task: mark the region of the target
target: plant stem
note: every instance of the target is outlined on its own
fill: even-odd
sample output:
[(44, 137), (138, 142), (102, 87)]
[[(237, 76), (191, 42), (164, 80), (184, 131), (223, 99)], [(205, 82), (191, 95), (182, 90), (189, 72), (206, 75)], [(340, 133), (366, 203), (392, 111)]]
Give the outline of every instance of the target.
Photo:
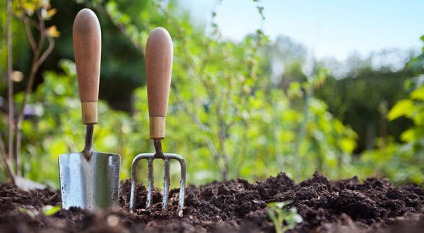
[(12, 72), (13, 68), (12, 63), (13, 63), (12, 48), (12, 44), (11, 21), (11, 7), (12, 3), (11, 0), (7, 0), (7, 17), (6, 21), (7, 47), (7, 65), (8, 87), (8, 137), (9, 135), (8, 142), (8, 153), (4, 155), (4, 161), (8, 176), (10, 180), (14, 181), (14, 176), (11, 170), (9, 161), (11, 157), (13, 157), (14, 152), (13, 147), (14, 149), (14, 107), (13, 94), (14, 90), (13, 89)]
[(2, 137), (0, 133), (0, 150), (1, 162), (4, 168), (8, 178), (8, 180), (14, 184), (15, 184), (15, 181), (12, 169), (11, 170), (10, 160), (7, 159), (7, 155), (5, 147), (3, 138)]
[(302, 174), (301, 169), (301, 165), (300, 161), (302, 161), (302, 157), (301, 150), (302, 144), (306, 136), (306, 130), (309, 119), (309, 111), (310, 101), (313, 95), (313, 85), (310, 85), (310, 89), (309, 91), (307, 87), (304, 95), (303, 118), (299, 128), (298, 135), (295, 145), (295, 157), (296, 155), (295, 169), (294, 174), (295, 172), (295, 178), (298, 179), (300, 178), (300, 174)]
[[(53, 50), (54, 46), (54, 40), (50, 37), (46, 35), (44, 20), (41, 14), (40, 8), (37, 10), (38, 22), (37, 28), (40, 32), (40, 37), (37, 44), (35, 44), (35, 40), (31, 31), (30, 24), (30, 20), (22, 11), (21, 17), (24, 24), (25, 29), (28, 39), (30, 42), (34, 57), (33, 58), (31, 65), (30, 73), (27, 85), (25, 90), (24, 99), (22, 104), (21, 109), (18, 115), (16, 123), (16, 152), (14, 161), (16, 169), (16, 174), (20, 176), (22, 174), (21, 169), (21, 163), (20, 156), (21, 152), (22, 132), (22, 121), (24, 120), (25, 112), (25, 108), (28, 102), (29, 97), (32, 91), (36, 74), (39, 68), (48, 56)], [(44, 44), (46, 37), (49, 43), (48, 48), (43, 52), (42, 52)]]

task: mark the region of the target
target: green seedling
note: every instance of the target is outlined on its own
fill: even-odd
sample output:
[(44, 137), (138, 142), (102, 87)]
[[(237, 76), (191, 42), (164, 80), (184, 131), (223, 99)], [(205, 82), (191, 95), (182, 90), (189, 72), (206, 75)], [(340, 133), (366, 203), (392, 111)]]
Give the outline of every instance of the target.
[(288, 205), (292, 204), (292, 202), (288, 201), (284, 202), (279, 202), (269, 203), (266, 210), (269, 217), (273, 222), (274, 224), (276, 233), (282, 233), (286, 231), (294, 228), (298, 223), (302, 222), (302, 217), (297, 213), (297, 209), (295, 207), (291, 208), (287, 208)]
[(45, 216), (50, 216), (58, 212), (61, 208), (60, 206), (55, 206), (47, 205), (40, 208), (42, 209), (38, 211), (34, 209), (20, 208), (19, 209), (20, 212), (27, 214), (32, 217), (34, 217), (37, 215), (42, 214)]
[(45, 216), (49, 216), (53, 215), (59, 211), (61, 210), (61, 206), (57, 205), (55, 206), (47, 205), (42, 207), (41, 211)]

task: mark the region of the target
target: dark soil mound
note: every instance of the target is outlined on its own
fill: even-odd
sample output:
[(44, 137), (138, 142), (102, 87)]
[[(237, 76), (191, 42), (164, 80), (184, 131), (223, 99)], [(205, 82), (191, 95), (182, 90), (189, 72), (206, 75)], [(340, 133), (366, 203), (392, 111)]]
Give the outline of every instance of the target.
[(153, 198), (155, 204), (150, 212), (144, 210), (147, 192), (143, 184), (137, 187), (138, 198), (134, 213), (128, 212), (130, 181), (124, 181), (121, 186), (120, 207), (113, 210), (95, 213), (76, 208), (61, 210), (52, 215), (47, 216), (39, 210), (46, 205), (60, 205), (60, 193), (47, 190), (39, 190), (24, 192), (9, 184), (0, 185), (0, 231), (5, 232), (274, 232), (275, 228), (266, 211), (267, 204), (274, 202), (292, 201), (288, 208), (296, 207), (304, 221), (288, 232), (424, 232), (424, 189), (418, 186), (410, 185), (398, 187), (383, 179), (370, 178), (361, 183), (355, 178), (333, 182), (316, 172), (312, 178), (296, 184), (284, 174), (280, 173), (276, 176), (253, 184), (241, 179), (220, 183), (216, 182), (198, 187), (192, 186), (187, 187), (185, 202), (184, 217), (180, 218), (175, 214), (178, 202), (178, 190), (171, 190), (170, 209), (168, 213), (161, 213), (161, 194), (155, 192)]

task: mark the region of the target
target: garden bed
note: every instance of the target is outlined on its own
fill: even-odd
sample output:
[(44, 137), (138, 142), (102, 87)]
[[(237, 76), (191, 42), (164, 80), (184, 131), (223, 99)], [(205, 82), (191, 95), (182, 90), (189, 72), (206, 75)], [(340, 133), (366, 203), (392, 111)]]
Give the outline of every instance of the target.
[(186, 192), (184, 218), (175, 215), (178, 199), (178, 190), (172, 190), (169, 214), (161, 213), (161, 193), (154, 193), (154, 204), (150, 213), (142, 209), (145, 207), (146, 189), (141, 183), (137, 188), (138, 198), (134, 214), (128, 211), (130, 182), (125, 180), (121, 185), (120, 208), (108, 211), (95, 213), (76, 208), (51, 213), (40, 211), (45, 205), (60, 206), (60, 193), (47, 190), (22, 191), (10, 184), (0, 185), (0, 232), (7, 232), (274, 232), (275, 228), (266, 211), (267, 204), (274, 202), (293, 201), (288, 207), (295, 207), (303, 219), (291, 232), (422, 232), (424, 228), (424, 188), (414, 185), (396, 186), (383, 179), (370, 178), (360, 183), (356, 177), (347, 180), (331, 181), (316, 172), (312, 178), (296, 184), (282, 173), (263, 181), (252, 183), (240, 179), (222, 183), (216, 182), (198, 187), (188, 186)]

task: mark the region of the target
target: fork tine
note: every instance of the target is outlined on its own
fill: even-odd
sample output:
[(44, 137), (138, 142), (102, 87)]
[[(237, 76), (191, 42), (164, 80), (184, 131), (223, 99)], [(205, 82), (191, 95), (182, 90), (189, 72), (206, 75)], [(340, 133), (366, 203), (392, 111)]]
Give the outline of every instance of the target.
[(135, 207), (136, 197), (137, 173), (137, 162), (142, 159), (147, 159), (148, 165), (148, 175), (147, 198), (146, 209), (150, 209), (152, 205), (153, 198), (154, 182), (154, 178), (153, 163), (155, 159), (164, 159), (164, 182), (162, 206), (162, 210), (166, 212), (169, 201), (170, 179), (170, 160), (175, 159), (180, 163), (181, 173), (180, 187), (178, 209), (178, 216), (182, 217), (183, 213), (184, 202), (185, 194), (186, 170), (186, 164), (184, 160), (180, 155), (168, 153), (164, 154), (160, 157), (155, 157), (155, 154), (146, 154), (138, 154), (133, 160), (131, 170), (132, 168), (131, 177), (130, 209), (132, 212)]
[(132, 166), (131, 184), (130, 201), (130, 210), (133, 211), (136, 195), (135, 196), (136, 191), (137, 177), (137, 168), (136, 163), (133, 163)]
[(151, 205), (153, 192), (154, 187), (154, 183), (153, 166), (153, 158), (149, 158), (148, 161), (148, 191), (147, 198), (146, 209), (149, 209)]
[(139, 160), (144, 159), (151, 155), (145, 154), (139, 154), (133, 159), (131, 167), (131, 184), (130, 203), (130, 210), (133, 211), (136, 200), (136, 194), (137, 176), (137, 164)]
[(163, 203), (162, 210), (165, 211), (167, 210), (169, 194), (170, 182), (170, 162), (168, 158), (165, 158), (164, 161), (164, 182), (163, 199)]
[(182, 217), (183, 215), (183, 211), (185, 195), (185, 190), (186, 172), (186, 165), (185, 160), (181, 157), (176, 159), (180, 162), (181, 171), (180, 188), (179, 199), (178, 212), (178, 216)]
[[(179, 162), (181, 171), (180, 184), (179, 200), (177, 214), (178, 212), (178, 216), (182, 217), (183, 216), (183, 212), (185, 195), (185, 191), (186, 173), (186, 164), (184, 159), (179, 155), (177, 154), (167, 153), (165, 154), (164, 155), (165, 159), (169, 160), (173, 159), (177, 160)], [(169, 161), (168, 162), (168, 167), (169, 165)], [(168, 199), (168, 197), (165, 198)]]

